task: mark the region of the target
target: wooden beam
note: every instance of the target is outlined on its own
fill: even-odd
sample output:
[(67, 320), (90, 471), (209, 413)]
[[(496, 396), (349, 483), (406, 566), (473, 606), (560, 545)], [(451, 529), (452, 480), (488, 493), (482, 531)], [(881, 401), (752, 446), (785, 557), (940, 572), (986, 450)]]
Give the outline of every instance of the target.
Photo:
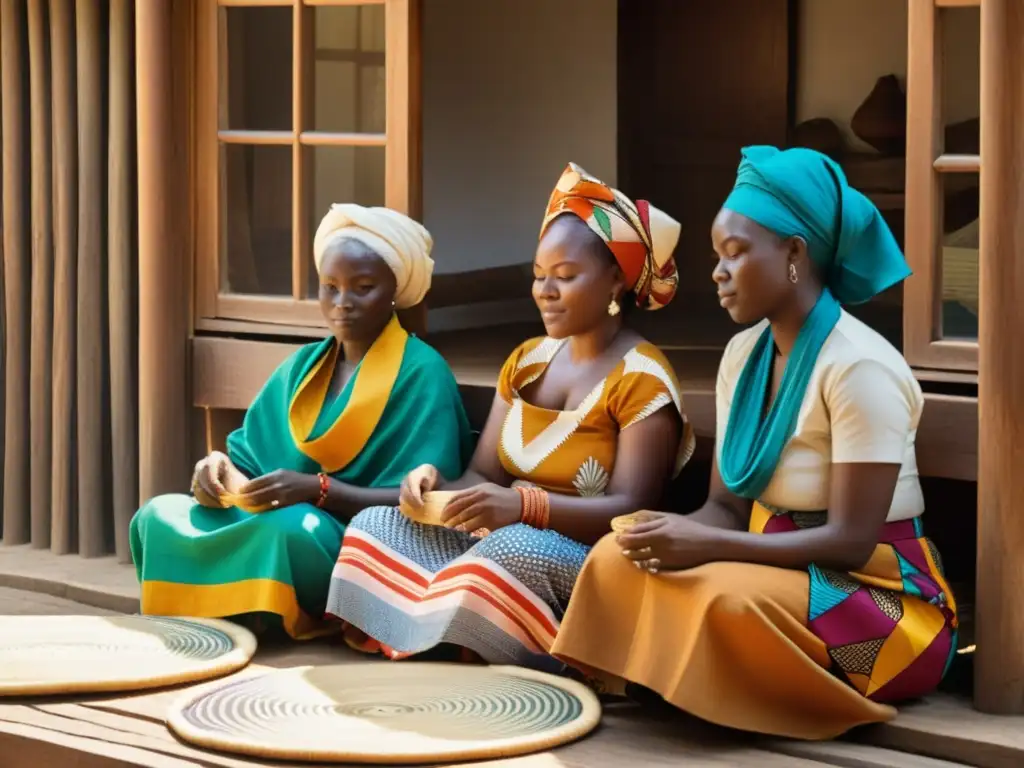
[(28, 3), (31, 114), (31, 209), (32, 231), (30, 416), (31, 522), (31, 544), (37, 548), (49, 548), (51, 536), (52, 409), (53, 274), (54, 262), (52, 217), (52, 167), (49, 35), (45, 5), (41, 2)]
[(77, 155), (77, 114), (75, 90), (74, 0), (50, 0), (50, 17), (52, 78), (54, 241), (54, 306), (61, 309), (53, 315), (53, 382), (51, 550), (58, 555), (73, 552), (76, 472), (74, 445), (76, 361), (75, 348), (75, 328), (77, 297)]
[(134, 337), (136, 302), (134, 219), (135, 196), (134, 181), (134, 142), (132, 138), (134, 95), (132, 80), (132, 39), (133, 3), (129, 0), (110, 0), (109, 36), (108, 191), (108, 276), (110, 387), (114, 538), (117, 557), (122, 562), (132, 562), (128, 536), (130, 520), (138, 506), (138, 426), (136, 404), (136, 350)]
[(103, 69), (105, 26), (100, 3), (77, 3), (75, 16), (77, 65), (79, 188), (78, 199), (77, 403), (78, 525), (79, 554), (85, 557), (95, 557), (106, 554), (106, 538), (109, 525), (105, 454), (109, 444), (106, 438), (106, 382), (104, 374), (103, 291), (103, 197), (105, 191)]
[(5, 390), (5, 446), (3, 454), (3, 539), (6, 544), (28, 543), (30, 536), (29, 395), (30, 255), (28, 226), (29, 218), (28, 161), (31, 143), (27, 122), (28, 84), (25, 39), (25, 4), (16, 0), (2, 0), (0, 7), (0, 75), (2, 79), (3, 259), (5, 354), (5, 368), (2, 378)]
[[(192, 341), (193, 405), (209, 409), (246, 410), (272, 371), (290, 354), (298, 348), (297, 344), (205, 337), (198, 337)], [(917, 439), (917, 452), (920, 475), (974, 481), (977, 476), (978, 431), (976, 398), (928, 393)], [(705, 376), (692, 375), (681, 380), (685, 408), (698, 436), (712, 440), (715, 433), (714, 363), (709, 368), (706, 351), (670, 351), (665, 352), (677, 371), (692, 371), (696, 368), (707, 369)], [(502, 361), (500, 357), (433, 342), (448, 361), (460, 384), (465, 387), (494, 388)]]
[(937, 477), (974, 482), (977, 478), (978, 466), (978, 399), (974, 397), (955, 396), (925, 393), (925, 404), (917, 434), (916, 447), (919, 474), (924, 477)]
[(136, 4), (136, 77), (138, 165), (139, 295), (146, 298), (139, 303), (139, 488), (141, 500), (164, 492), (180, 491), (188, 482), (188, 410), (187, 403), (188, 321), (187, 260), (189, 255), (183, 246), (184, 212), (184, 189), (177, 175), (187, 163), (182, 130), (183, 105), (174, 102), (181, 89), (176, 80), (173, 34), (174, 9), (180, 5), (169, 0), (149, 0)]
[(297, 349), (298, 345), (282, 343), (245, 341), (236, 339), (212, 338), (195, 338), (192, 343), (193, 396), (192, 404), (199, 407), (219, 409), (247, 409), (260, 389), (279, 364), (290, 354)]
[(978, 173), (980, 170), (980, 155), (941, 154), (933, 163), (933, 168), (937, 171), (947, 173)]
[(1024, 598), (1024, 569), (1020, 565), (1024, 546), (1024, 518), (1019, 507), (1024, 494), (1024, 356), (1020, 345), (1024, 332), (1024, 160), (1024, 146), (1018, 132), (1024, 116), (1024, 0), (985, 0), (981, 7), (981, 177), (980, 206), (979, 429), (983, 439), (979, 447), (978, 530), (976, 605), (975, 704), (981, 711), (998, 714), (1024, 714)]

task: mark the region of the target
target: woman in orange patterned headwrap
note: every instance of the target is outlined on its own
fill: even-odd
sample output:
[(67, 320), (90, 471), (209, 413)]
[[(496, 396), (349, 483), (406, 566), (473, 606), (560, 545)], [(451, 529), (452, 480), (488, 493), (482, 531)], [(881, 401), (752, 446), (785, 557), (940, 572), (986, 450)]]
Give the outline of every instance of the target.
[(500, 373), (495, 400), (468, 471), (460, 478), (443, 478), (434, 466), (422, 466), (407, 477), (401, 490), (404, 508), (416, 514), (423, 506), (425, 493), (437, 489), (456, 491), (442, 513), (440, 526), (415, 523), (393, 507), (377, 507), (362, 511), (348, 527), (331, 586), (327, 610), (343, 621), (350, 645), (398, 659), (421, 653), (443, 644), (469, 649), (490, 663), (511, 663), (551, 669), (562, 668), (548, 653), (586, 555), (614, 517), (658, 503), (668, 482), (691, 456), (693, 443), (673, 369), (658, 349), (623, 324), (621, 308), (628, 302), (648, 310), (663, 307), (675, 293), (677, 278), (673, 256), (680, 225), (644, 201), (634, 202), (574, 165), (567, 166), (548, 202), (535, 255), (533, 293), (548, 336), (529, 340), (514, 351)]

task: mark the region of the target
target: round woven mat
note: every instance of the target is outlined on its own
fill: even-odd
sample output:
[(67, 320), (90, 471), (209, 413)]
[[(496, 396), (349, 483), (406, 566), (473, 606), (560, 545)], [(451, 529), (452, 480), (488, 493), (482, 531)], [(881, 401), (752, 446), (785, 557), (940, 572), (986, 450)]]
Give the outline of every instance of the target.
[(212, 684), (173, 703), (167, 725), (183, 740), (208, 748), (271, 759), (382, 764), (426, 763), (514, 756), (546, 749), (581, 737), (597, 726), (602, 712), (596, 696), (582, 684), (545, 674), (512, 667), (493, 667), (432, 663), (390, 663), (373, 662), (288, 669), (254, 677)]
[(120, 691), (135, 690), (207, 679), (232, 672), (246, 665), (256, 650), (256, 638), (248, 630), (225, 621), (210, 619), (187, 619), (141, 616), (98, 617), (92, 616), (0, 616), (0, 696), (17, 696)]

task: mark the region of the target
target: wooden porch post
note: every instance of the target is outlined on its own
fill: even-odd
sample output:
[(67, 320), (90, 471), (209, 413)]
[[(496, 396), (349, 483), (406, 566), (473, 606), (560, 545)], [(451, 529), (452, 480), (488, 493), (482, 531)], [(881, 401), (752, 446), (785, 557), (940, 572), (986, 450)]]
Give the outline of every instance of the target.
[(1024, 714), (1024, 567), (1020, 566), (1024, 545), (1024, 515), (1020, 506), (1024, 491), (1024, 354), (1020, 339), (1024, 336), (1024, 144), (1019, 136), (1024, 117), (1024, 0), (985, 0), (981, 4), (981, 141), (980, 244), (978, 540), (976, 597), (977, 647), (975, 670), (975, 705), (981, 711), (997, 714)]
[(3, 542), (9, 544), (21, 544), (30, 541), (29, 432), (29, 316), (31, 304), (28, 189), (28, 162), (31, 141), (28, 132), (28, 78), (25, 71), (27, 60), (22, 32), (25, 19), (25, 5), (14, 0), (1, 0), (0, 5), (0, 80), (2, 84), (2, 217), (3, 223), (2, 242), (5, 342), (4, 373), (0, 375), (5, 391), (5, 447), (3, 455)]
[(183, 116), (187, 111), (174, 102), (183, 91), (175, 84), (173, 23), (176, 3), (171, 0), (147, 0), (136, 3), (136, 67), (138, 170), (139, 286), (139, 489), (141, 500), (166, 492), (186, 490), (189, 476), (187, 464), (188, 311), (187, 262), (183, 197), (182, 166), (186, 164)]

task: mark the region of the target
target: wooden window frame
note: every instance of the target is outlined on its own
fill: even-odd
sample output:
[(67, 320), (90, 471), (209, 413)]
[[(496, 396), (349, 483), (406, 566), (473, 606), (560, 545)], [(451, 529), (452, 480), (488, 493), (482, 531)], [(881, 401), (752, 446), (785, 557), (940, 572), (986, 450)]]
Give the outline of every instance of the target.
[[(418, 219), (421, 215), (420, 0), (198, 0), (196, 20), (197, 71), (195, 136), (196, 154), (194, 326), (197, 331), (245, 332), (287, 336), (319, 335), (325, 326), (315, 299), (306, 298), (313, 232), (308, 231), (308, 200), (300, 182), (309, 163), (306, 151), (308, 147), (371, 146), (385, 147), (385, 205)], [(235, 294), (221, 290), (221, 268), (223, 212), (221, 145), (281, 145), (292, 149), (292, 288), (290, 296)], [(365, 6), (382, 5), (385, 9), (385, 133), (330, 133), (308, 129), (312, 125), (313, 79), (309, 70), (313, 55), (313, 10), (319, 6)], [(235, 130), (224, 127), (220, 97), (227, 76), (220, 17), (227, 7), (292, 7), (292, 131)], [(424, 308), (411, 310), (413, 326), (422, 325)]]
[(920, 368), (976, 372), (978, 368), (978, 341), (966, 339), (946, 339), (942, 337), (942, 254), (940, 230), (944, 174), (981, 172), (980, 155), (953, 155), (944, 153), (944, 127), (942, 119), (942, 99), (943, 67), (941, 44), (942, 8), (980, 7), (981, 0), (908, 0), (907, 145), (906, 157), (905, 250), (913, 275), (904, 285), (904, 355), (912, 366)]

